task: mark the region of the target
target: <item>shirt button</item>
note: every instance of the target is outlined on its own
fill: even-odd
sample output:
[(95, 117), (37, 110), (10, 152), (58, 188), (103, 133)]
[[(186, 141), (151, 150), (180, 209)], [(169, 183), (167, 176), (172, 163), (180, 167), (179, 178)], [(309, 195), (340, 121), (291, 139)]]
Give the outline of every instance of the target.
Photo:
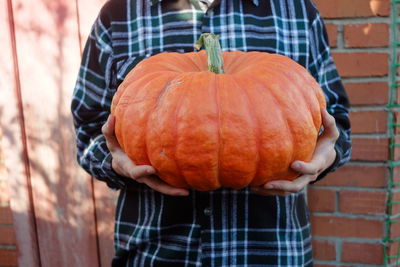
[(212, 212), (212, 209), (209, 207), (208, 207), (203, 210), (203, 211), (206, 216), (211, 216)]

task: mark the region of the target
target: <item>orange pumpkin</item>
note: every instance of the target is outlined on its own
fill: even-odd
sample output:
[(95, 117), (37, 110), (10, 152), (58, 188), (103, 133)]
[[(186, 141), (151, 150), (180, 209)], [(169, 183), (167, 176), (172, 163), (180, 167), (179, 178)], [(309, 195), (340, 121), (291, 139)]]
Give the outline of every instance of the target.
[(155, 168), (159, 177), (175, 187), (202, 190), (213, 190), (222, 186), (238, 189), (251, 185), (257, 186), (272, 180), (292, 180), (299, 175), (288, 167), (295, 160), (309, 161), (312, 157), (321, 125), (321, 109), (326, 107), (324, 95), (319, 85), (314, 79), (302, 66), (285, 56), (260, 52), (220, 52), (217, 36), (209, 34), (200, 37), (198, 44), (205, 43), (206, 51), (187, 53), (161, 53), (141, 61), (126, 77), (114, 96), (111, 110), (116, 118), (115, 130), (117, 139), (122, 148), (136, 165), (148, 164)]

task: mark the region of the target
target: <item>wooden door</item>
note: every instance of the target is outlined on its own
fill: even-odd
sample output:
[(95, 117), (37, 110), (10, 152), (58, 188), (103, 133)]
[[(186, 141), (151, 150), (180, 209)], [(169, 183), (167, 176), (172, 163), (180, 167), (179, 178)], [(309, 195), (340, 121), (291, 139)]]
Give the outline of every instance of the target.
[(0, 56), (0, 111), (3, 155), (9, 184), (20, 266), (109, 266), (113, 254), (112, 241), (114, 207), (116, 192), (107, 189), (105, 185), (94, 181), (77, 166), (74, 134), (70, 112), (70, 103), (73, 89), (78, 72), (82, 48), (92, 24), (104, 1), (100, 0), (3, 0), (0, 5), (0, 40), (5, 51)]

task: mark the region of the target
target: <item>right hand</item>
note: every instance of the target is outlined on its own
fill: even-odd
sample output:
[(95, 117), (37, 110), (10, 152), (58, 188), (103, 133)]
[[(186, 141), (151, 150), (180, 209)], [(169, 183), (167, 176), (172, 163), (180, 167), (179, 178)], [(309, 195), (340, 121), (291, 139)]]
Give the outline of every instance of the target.
[(159, 192), (165, 194), (173, 196), (185, 196), (189, 195), (189, 191), (187, 189), (175, 188), (161, 180), (158, 176), (155, 175), (156, 171), (152, 166), (146, 165), (135, 165), (129, 157), (125, 153), (120, 146), (116, 138), (115, 133), (115, 118), (112, 114), (107, 118), (107, 122), (102, 126), (102, 132), (105, 137), (107, 146), (111, 153), (112, 157), (112, 167), (114, 171), (123, 176), (131, 178), (137, 182), (145, 184), (154, 190)]

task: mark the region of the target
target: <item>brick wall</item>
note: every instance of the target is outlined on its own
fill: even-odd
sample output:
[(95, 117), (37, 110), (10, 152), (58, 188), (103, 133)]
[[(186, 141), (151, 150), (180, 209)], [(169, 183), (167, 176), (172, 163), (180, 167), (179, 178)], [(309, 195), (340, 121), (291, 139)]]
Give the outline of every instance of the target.
[[(317, 266), (336, 266), (383, 265), (383, 246), (381, 242), (385, 232), (385, 226), (387, 169), (386, 164), (388, 157), (387, 122), (385, 107), (388, 100), (388, 70), (390, 19), (390, 0), (315, 0), (326, 22), (334, 58), (344, 82), (352, 104), (351, 118), (353, 127), (354, 150), (351, 163), (309, 189), (309, 201), (312, 219), (314, 252)], [(7, 191), (5, 171), (2, 167), (0, 150), (0, 267), (17, 266), (17, 254)], [(394, 225), (392, 236), (400, 235), (400, 226)], [(390, 251), (397, 252), (397, 246), (392, 246)], [(400, 200), (400, 194), (396, 194), (394, 199)], [(399, 212), (400, 204), (394, 208)], [(395, 177), (400, 177), (400, 170)]]
[(333, 56), (342, 77), (352, 105), (351, 112), (353, 147), (353, 153), (351, 163), (336, 172), (330, 175), (309, 190), (309, 202), (312, 220), (314, 252), (316, 266), (355, 266), (372, 264), (381, 266), (384, 262), (384, 248), (382, 244), (382, 240), (385, 234), (385, 220), (387, 193), (387, 169), (386, 165), (388, 158), (387, 117), (385, 106), (388, 102), (389, 63), (390, 50), (389, 46), (390, 34), (390, 0), (314, 0), (318, 7), (326, 23)]
[[(2, 160), (4, 156), (3, 155), (0, 146), (0, 267), (6, 267), (17, 266), (17, 256), (15, 236), (14, 229), (12, 225), (12, 215), (10, 207), (10, 202), (7, 185), (5, 168)], [(1, 140), (1, 132), (0, 134), (0, 142)]]

